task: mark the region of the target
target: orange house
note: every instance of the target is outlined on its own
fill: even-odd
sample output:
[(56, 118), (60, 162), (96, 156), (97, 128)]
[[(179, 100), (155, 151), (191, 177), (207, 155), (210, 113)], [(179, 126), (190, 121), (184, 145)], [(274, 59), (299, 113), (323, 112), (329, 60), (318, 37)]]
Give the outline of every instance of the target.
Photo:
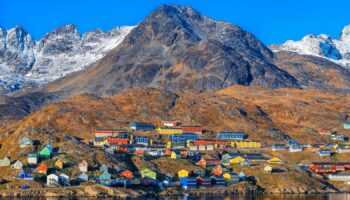
[(223, 166), (219, 165), (217, 166), (213, 169), (213, 170), (211, 174), (217, 176), (221, 176), (222, 172), (222, 167)]
[(165, 154), (167, 155), (171, 155), (171, 150), (167, 149), (166, 148)]
[(135, 153), (137, 155), (144, 155), (144, 150), (136, 150)]
[(133, 173), (131, 171), (127, 170), (123, 172), (122, 171), (121, 176), (128, 179), (132, 179), (133, 177)]
[(37, 167), (38, 173), (45, 174), (47, 173), (47, 165), (43, 163), (42, 163)]
[(201, 160), (196, 163), (196, 165), (197, 165), (205, 169), (206, 168), (206, 164), (207, 164), (205, 159), (202, 158)]

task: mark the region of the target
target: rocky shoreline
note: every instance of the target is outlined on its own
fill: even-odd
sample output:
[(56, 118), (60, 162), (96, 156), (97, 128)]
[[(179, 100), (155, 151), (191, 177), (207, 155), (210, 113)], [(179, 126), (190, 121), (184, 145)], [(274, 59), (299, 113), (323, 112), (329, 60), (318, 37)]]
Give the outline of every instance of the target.
[(299, 188), (289, 188), (269, 190), (266, 190), (257, 186), (246, 183), (242, 183), (229, 187), (217, 187), (201, 189), (196, 189), (184, 190), (173, 187), (174, 188), (168, 188), (164, 190), (159, 190), (155, 188), (151, 189), (147, 188), (147, 190), (140, 188), (112, 188), (100, 185), (96, 185), (79, 187), (55, 188), (37, 188), (21, 190), (23, 189), (16, 189), (0, 190), (0, 197), (106, 197), (129, 198), (137, 198), (144, 197), (161, 196), (165, 197), (185, 195), (198, 196), (214, 196), (237, 195), (251, 195), (274, 194), (316, 194), (339, 193), (345, 193), (350, 190), (339, 191), (331, 189), (320, 190), (318, 189), (309, 189), (307, 190)]

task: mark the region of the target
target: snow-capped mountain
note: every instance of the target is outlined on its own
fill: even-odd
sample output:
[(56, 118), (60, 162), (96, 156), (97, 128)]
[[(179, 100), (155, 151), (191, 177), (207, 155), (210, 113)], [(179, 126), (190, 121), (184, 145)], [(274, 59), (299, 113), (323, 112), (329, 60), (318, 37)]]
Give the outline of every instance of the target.
[(299, 41), (295, 41), (291, 40), (287, 41), (283, 44), (279, 45), (271, 45), (270, 47), (274, 52), (283, 51), (290, 51), (295, 52), (299, 54), (311, 55), (326, 58), (340, 65), (350, 69), (350, 25), (346, 25), (342, 31), (339, 39), (332, 38), (331, 36), (325, 34), (315, 35), (311, 34), (307, 35)]
[(107, 32), (104, 32), (99, 29), (80, 35), (74, 25), (64, 25), (48, 33), (39, 41), (35, 41), (33, 37), (20, 26), (17, 26), (8, 30), (0, 27), (0, 89), (3, 94), (23, 88), (35, 87), (55, 80), (66, 75), (84, 68), (101, 58), (112, 49), (118, 45), (133, 28), (132, 26), (128, 26), (118, 27)]

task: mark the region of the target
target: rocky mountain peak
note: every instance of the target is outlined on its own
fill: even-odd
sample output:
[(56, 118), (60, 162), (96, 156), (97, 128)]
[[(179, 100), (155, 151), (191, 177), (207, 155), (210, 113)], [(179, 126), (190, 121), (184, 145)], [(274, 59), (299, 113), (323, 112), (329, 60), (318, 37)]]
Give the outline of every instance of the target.
[(347, 42), (350, 47), (350, 24), (346, 26), (345, 26), (342, 31), (341, 33), (340, 40), (340, 41)]

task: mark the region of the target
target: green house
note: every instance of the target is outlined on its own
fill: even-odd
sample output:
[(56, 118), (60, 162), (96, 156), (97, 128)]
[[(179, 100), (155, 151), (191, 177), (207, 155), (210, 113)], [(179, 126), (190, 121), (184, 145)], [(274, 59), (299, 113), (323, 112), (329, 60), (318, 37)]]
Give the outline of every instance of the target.
[(141, 170), (141, 177), (143, 178), (147, 178), (154, 179), (155, 181), (156, 177), (156, 172), (149, 170), (151, 169), (146, 168), (146, 169)]
[(49, 148), (47, 147), (45, 147), (45, 148), (41, 150), (39, 155), (41, 156), (39, 157), (50, 158), (51, 154), (51, 152)]
[(111, 180), (111, 175), (112, 174), (108, 173), (108, 171), (104, 171), (99, 177), (100, 181), (107, 181)]

